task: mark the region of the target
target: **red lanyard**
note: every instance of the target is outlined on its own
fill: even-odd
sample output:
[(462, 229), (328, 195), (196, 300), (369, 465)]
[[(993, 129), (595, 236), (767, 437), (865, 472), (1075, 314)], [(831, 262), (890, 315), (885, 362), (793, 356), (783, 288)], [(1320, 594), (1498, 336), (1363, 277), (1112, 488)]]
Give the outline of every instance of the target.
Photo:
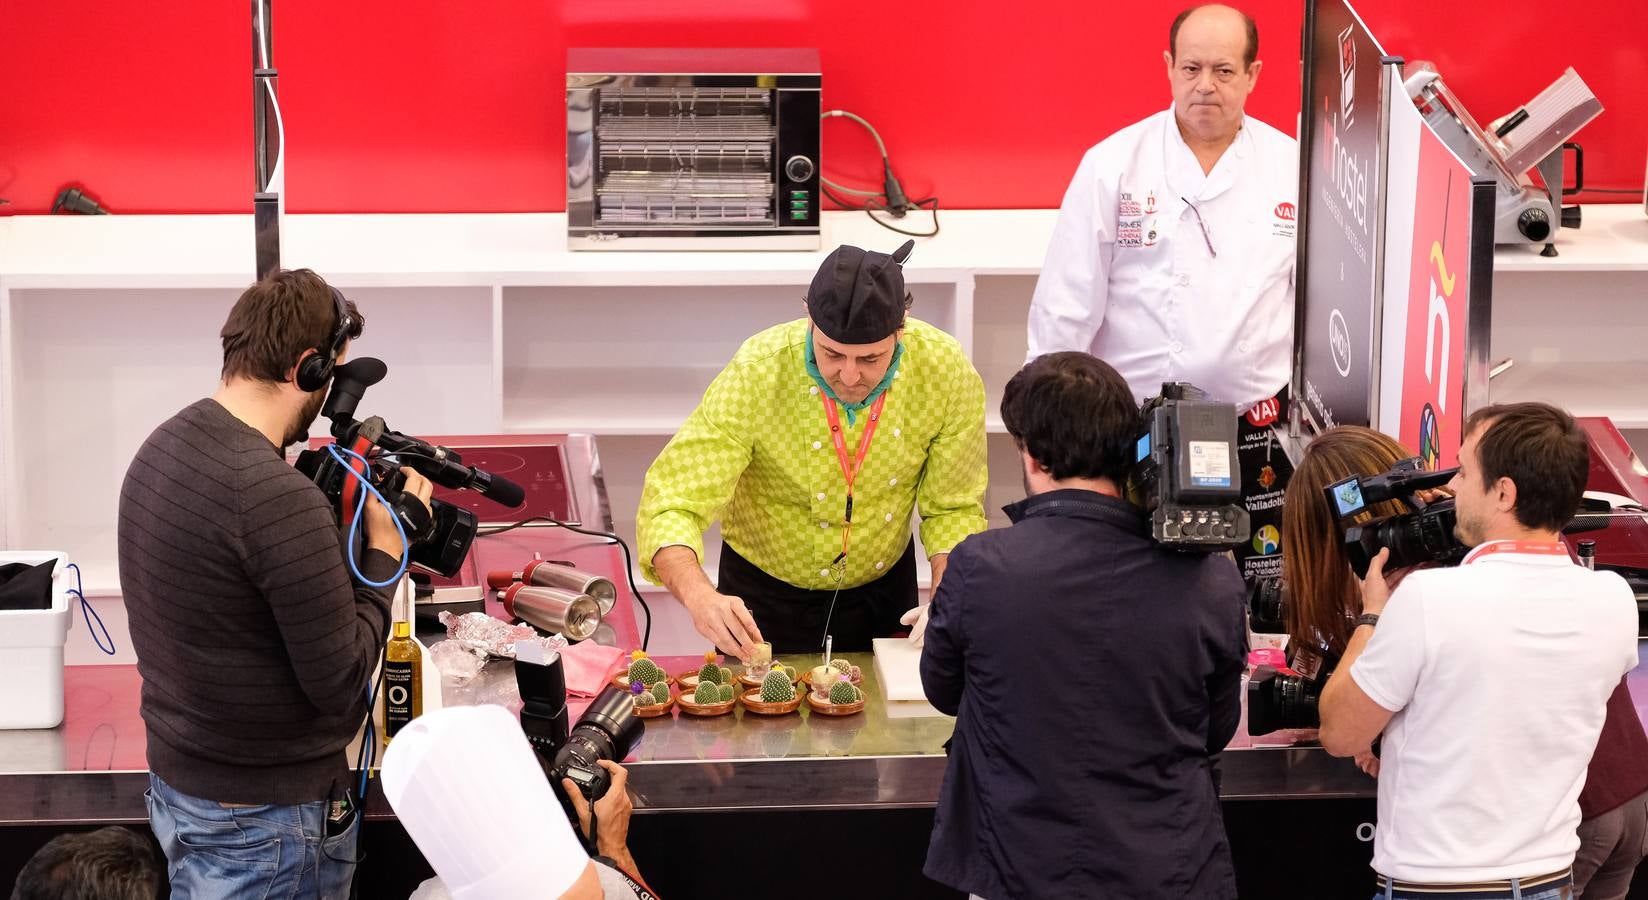
[(1469, 564), (1485, 556), (1500, 553), (1512, 553), (1534, 555), (1544, 555), (1569, 557), (1569, 552), (1562, 542), (1540, 542), (1500, 540), (1486, 543), (1474, 548), (1464, 559), (1462, 564)]
[(843, 562), (847, 554), (852, 520), (854, 484), (866, 458), (890, 389), (889, 387), (880, 394), (870, 409), (870, 414), (856, 452), (850, 462), (835, 402), (823, 391), (819, 395), (824, 407), (838, 461), (846, 482), (846, 501), (843, 531), (843, 548), (835, 563)]

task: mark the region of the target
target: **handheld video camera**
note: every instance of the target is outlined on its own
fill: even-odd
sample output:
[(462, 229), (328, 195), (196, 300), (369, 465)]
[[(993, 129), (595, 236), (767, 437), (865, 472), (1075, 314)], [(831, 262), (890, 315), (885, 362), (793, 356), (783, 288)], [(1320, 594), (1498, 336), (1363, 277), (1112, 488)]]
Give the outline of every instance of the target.
[[(1422, 469), (1422, 461), (1416, 457), (1399, 462), (1388, 472), (1372, 477), (1351, 477), (1324, 488), (1329, 507), (1344, 527), (1345, 548), (1356, 576), (1365, 578), (1369, 565), (1381, 548), (1390, 548), (1387, 570), (1428, 562), (1455, 563), (1464, 557), (1468, 548), (1455, 537), (1456, 513), (1453, 497), (1428, 504), (1418, 496), (1418, 492), (1443, 486), (1451, 480), (1457, 468), (1433, 471)], [(1414, 512), (1364, 522), (1372, 504), (1399, 498), (1414, 508)]]
[(437, 485), (455, 489), (472, 489), (508, 507), (519, 507), (525, 500), (524, 488), (509, 480), (463, 464), (459, 453), (389, 429), (380, 416), (357, 422), (353, 417), (366, 389), (384, 379), (388, 367), (380, 360), (365, 356), (335, 368), (330, 391), (321, 412), (332, 422), (331, 433), (337, 444), (367, 461), (350, 457), (347, 467), (325, 449), (301, 451), (294, 466), (318, 485), (335, 506), (341, 523), (348, 524), (353, 518), (362, 487), (355, 473), (365, 477), (387, 501), (406, 533), (411, 562), (448, 578), (460, 570), (477, 532), (477, 519), (472, 511), (432, 498), (427, 511), (416, 498), (404, 493), (404, 466), (415, 469)]
[(1152, 539), (1173, 549), (1194, 552), (1218, 552), (1246, 542), (1250, 536), (1250, 521), (1242, 499), (1236, 416), (1232, 404), (1205, 400), (1206, 393), (1186, 383), (1163, 383), (1161, 395), (1145, 402), (1143, 432), (1136, 443), (1136, 460), (1130, 483), (1149, 519)]

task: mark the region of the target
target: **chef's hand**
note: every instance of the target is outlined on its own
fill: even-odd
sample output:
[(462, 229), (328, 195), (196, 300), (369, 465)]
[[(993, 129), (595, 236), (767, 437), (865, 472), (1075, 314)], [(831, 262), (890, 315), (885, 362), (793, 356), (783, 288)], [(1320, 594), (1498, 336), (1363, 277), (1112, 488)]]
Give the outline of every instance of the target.
[(900, 619), (900, 623), (911, 627), (910, 633), (907, 639), (913, 646), (922, 647), (924, 639), (924, 633), (929, 617), (928, 613), (930, 604), (922, 603), (906, 612)]
[(696, 630), (726, 655), (740, 659), (749, 659), (754, 653), (756, 644), (762, 641), (761, 633), (742, 599), (706, 589), (685, 602), (692, 617)]

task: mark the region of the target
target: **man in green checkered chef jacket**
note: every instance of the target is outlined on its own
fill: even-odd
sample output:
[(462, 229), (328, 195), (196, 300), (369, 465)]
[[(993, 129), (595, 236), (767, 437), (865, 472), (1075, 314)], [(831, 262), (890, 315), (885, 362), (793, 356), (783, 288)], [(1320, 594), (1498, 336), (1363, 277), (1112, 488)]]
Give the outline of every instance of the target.
[[(667, 589), (687, 607), (699, 632), (725, 653), (748, 660), (759, 641), (769, 641), (778, 653), (819, 650), (827, 628), (838, 650), (868, 650), (872, 638), (892, 636), (908, 625), (919, 644), (926, 608), (917, 606), (915, 547), (910, 528), (911, 510), (919, 510), (921, 543), (931, 562), (933, 587), (942, 579), (948, 552), (964, 538), (986, 528), (982, 502), (987, 483), (983, 382), (954, 337), (909, 316), (901, 266), (914, 244), (909, 241), (892, 255), (842, 245), (827, 258), (807, 290), (807, 317), (771, 328), (748, 339), (710, 386), (696, 409), (648, 470), (638, 515), (638, 543), (644, 576)], [(719, 519), (723, 537), (718, 583), (713, 585), (702, 567), (703, 533)]]

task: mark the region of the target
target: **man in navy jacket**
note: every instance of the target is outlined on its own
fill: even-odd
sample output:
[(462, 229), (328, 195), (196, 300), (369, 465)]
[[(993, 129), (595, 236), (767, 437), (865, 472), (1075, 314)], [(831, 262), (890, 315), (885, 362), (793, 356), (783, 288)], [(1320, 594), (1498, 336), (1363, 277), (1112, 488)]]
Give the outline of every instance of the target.
[(1242, 581), (1227, 556), (1173, 552), (1151, 542), (1142, 512), (1121, 496), (1141, 421), (1128, 385), (1110, 366), (1085, 353), (1067, 352), (1039, 356), (1010, 380), (1002, 404), (1003, 419), (1021, 450), (1028, 498), (1007, 508), (1013, 527), (970, 536), (952, 552), (946, 577), (933, 601), (920, 668), (928, 701), (957, 720), (924, 872), (935, 880), (983, 898), (1188, 898), (1220, 900), (1237, 896), (1214, 776), (1216, 757), (1236, 731), (1247, 646)]

